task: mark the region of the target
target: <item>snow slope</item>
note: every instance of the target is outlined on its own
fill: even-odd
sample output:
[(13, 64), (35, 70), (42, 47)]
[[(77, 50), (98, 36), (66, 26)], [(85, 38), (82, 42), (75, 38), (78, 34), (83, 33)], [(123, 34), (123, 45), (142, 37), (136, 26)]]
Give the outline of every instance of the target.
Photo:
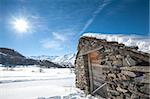
[(64, 65), (74, 65), (75, 58), (75, 54), (65, 54), (67, 55), (60, 56), (56, 58), (53, 60), (52, 61), (52, 62)]
[(108, 34), (94, 33), (86, 33), (81, 36), (95, 37), (99, 39), (106, 39), (108, 41), (117, 41), (118, 43), (122, 43), (126, 45), (127, 46), (138, 46), (139, 47), (139, 51), (141, 51), (145, 52), (150, 53), (150, 38), (148, 37), (144, 37), (137, 35), (131, 35), (117, 34)]

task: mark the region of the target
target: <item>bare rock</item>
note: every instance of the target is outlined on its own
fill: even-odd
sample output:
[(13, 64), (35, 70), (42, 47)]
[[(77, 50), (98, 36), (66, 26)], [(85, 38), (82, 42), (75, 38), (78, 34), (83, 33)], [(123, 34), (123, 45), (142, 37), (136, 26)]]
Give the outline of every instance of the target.
[(122, 62), (119, 58), (118, 60), (114, 60), (112, 63), (112, 65), (117, 66), (122, 66)]
[(123, 60), (123, 66), (129, 66), (129, 65), (125, 58)]
[(114, 73), (110, 73), (109, 72), (108, 77), (112, 77), (112, 78), (116, 79), (116, 75)]
[(125, 89), (124, 89), (119, 86), (116, 88), (117, 91), (125, 93), (129, 91)]
[(110, 55), (112, 56), (109, 56), (109, 60), (116, 60), (117, 59), (114, 55)]
[(110, 89), (106, 90), (111, 93), (111, 94), (117, 96), (121, 94), (117, 91), (115, 90), (108, 90)]
[(140, 91), (146, 94), (149, 94), (150, 95), (149, 91), (150, 93), (150, 85), (148, 84), (143, 85), (145, 86), (140, 87)]
[(130, 77), (136, 77), (136, 74), (134, 72), (128, 71), (121, 71), (121, 73)]
[(124, 57), (121, 55), (116, 55), (116, 58), (121, 59)]
[(117, 76), (119, 79), (120, 80), (128, 80), (128, 77), (122, 74), (123, 73), (118, 73)]
[(127, 56), (125, 59), (128, 65), (131, 66), (135, 66), (136, 65), (136, 61), (128, 55)]
[(138, 83), (145, 83), (150, 84), (150, 78), (149, 80), (150, 76), (149, 78), (145, 78), (144, 76), (142, 76), (134, 78), (134, 81)]

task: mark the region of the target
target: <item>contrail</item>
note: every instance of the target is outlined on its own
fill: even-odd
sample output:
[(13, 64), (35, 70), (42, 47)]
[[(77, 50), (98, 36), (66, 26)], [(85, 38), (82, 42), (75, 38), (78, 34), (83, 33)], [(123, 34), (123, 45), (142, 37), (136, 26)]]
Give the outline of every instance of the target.
[(103, 0), (103, 2), (99, 4), (98, 8), (95, 10), (92, 16), (86, 23), (82, 29), (79, 34), (82, 35), (86, 29), (91, 25), (89, 24), (93, 24), (92, 23), (96, 17), (103, 9), (103, 8), (109, 4), (111, 0)]
[[(112, 1), (110, 0), (103, 0), (103, 2), (99, 4), (98, 8), (96, 9), (92, 15), (92, 16), (86, 23), (80, 32), (75, 35), (74, 36), (72, 40), (72, 41), (76, 40), (77, 37), (82, 35), (84, 32), (90, 25), (94, 20), (96, 17), (104, 8), (105, 7)], [(71, 46), (69, 43), (69, 41), (67, 45), (68, 45), (68, 49), (70, 45)], [(70, 46), (70, 48), (71, 48), (71, 47)]]

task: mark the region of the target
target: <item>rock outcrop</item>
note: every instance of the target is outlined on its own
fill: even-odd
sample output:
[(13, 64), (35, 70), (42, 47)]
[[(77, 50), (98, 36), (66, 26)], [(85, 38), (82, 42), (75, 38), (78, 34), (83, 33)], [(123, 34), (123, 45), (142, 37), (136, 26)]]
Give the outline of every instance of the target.
[[(85, 92), (86, 94), (99, 95), (106, 98), (115, 99), (149, 99), (150, 97), (150, 67), (150, 54), (139, 51), (137, 51), (138, 47), (128, 47), (123, 44), (120, 44), (116, 42), (112, 42), (100, 39), (97, 39), (93, 37), (89, 37), (83, 36), (85, 37), (81, 37), (78, 46), (78, 51), (76, 57), (75, 64), (76, 82), (76, 86)], [(105, 86), (99, 89), (98, 88), (104, 84), (106, 84)]]

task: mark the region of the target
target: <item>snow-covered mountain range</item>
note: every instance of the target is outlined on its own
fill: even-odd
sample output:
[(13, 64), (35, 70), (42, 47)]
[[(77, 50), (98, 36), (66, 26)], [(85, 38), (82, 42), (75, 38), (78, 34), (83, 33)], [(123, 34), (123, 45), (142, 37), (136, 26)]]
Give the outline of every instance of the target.
[(75, 56), (75, 54), (65, 54), (67, 55), (57, 56), (50, 56), (46, 55), (36, 56), (32, 56), (28, 57), (36, 60), (47, 60), (58, 64), (66, 67), (70, 67), (74, 66)]
[(41, 55), (39, 56), (30, 56), (27, 58), (31, 58), (37, 60), (46, 60), (51, 61), (57, 58), (58, 57), (60, 56), (51, 56), (45, 55)]
[(75, 54), (68, 54), (61, 56), (49, 56), (45, 55), (37, 56), (32, 56), (28, 57), (24, 56), (20, 53), (14, 50), (15, 49), (5, 48), (0, 48), (0, 64), (2, 64), (6, 66), (10, 66), (23, 65), (38, 65), (43, 66), (48, 68), (51, 67), (60, 67), (58, 68), (67, 67), (74, 67)]

